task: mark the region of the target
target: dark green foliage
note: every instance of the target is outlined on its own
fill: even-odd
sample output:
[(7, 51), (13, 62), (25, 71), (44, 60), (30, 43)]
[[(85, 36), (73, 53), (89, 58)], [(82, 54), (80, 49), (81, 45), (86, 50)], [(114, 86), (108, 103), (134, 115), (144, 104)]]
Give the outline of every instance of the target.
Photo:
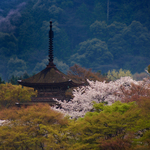
[(10, 83), (14, 85), (18, 85), (18, 82), (17, 82), (20, 78), (16, 76), (12, 75), (10, 79), (9, 80)]
[(4, 84), (5, 82), (5, 80), (4, 82), (0, 76), (0, 84)]
[(8, 62), (7, 66), (7, 70), (8, 78), (11, 78), (9, 77), (13, 75), (16, 76), (21, 76), (24, 72), (25, 74), (26, 69), (27, 69), (25, 61), (21, 59), (18, 59), (17, 56), (14, 60), (14, 58), (10, 58), (10, 60)]
[[(25, 70), (31, 74), (36, 64), (46, 58), (48, 54), (48, 39), (49, 21), (53, 20), (54, 40), (54, 56), (58, 58), (59, 61), (63, 61), (70, 66), (77, 63), (86, 68), (91, 68), (95, 71), (100, 70), (105, 73), (109, 70), (122, 68), (130, 71), (133, 73), (138, 72), (142, 72), (149, 62), (150, 32), (149, 34), (150, 26), (150, 1), (139, 1), (141, 0), (134, 1), (100, 0), (102, 1), (96, 0), (91, 1), (89, 0), (47, 0), (28, 0), (27, 2), (23, 2), (20, 0), (13, 0), (11, 1), (5, 0), (5, 2), (0, 2), (1, 9), (0, 12), (1, 17), (0, 20), (0, 57), (0, 72), (6, 81), (12, 74), (12, 70), (7, 65), (10, 59), (16, 57), (22, 60), (26, 63), (26, 68), (22, 68), (16, 72), (25, 71)], [(89, 47), (83, 47), (82, 43), (91, 41), (94, 39), (100, 40), (99, 44), (91, 42)], [(97, 53), (102, 47), (102, 42), (105, 47), (102, 51), (106, 51), (103, 54)], [(17, 68), (17, 64), (13, 67)], [(14, 71), (17, 70), (13, 68)]]
[(26, 79), (30, 77), (26, 72), (24, 73), (22, 74), (24, 75), (17, 76), (13, 75), (9, 78), (8, 82), (9, 82), (14, 85), (18, 85), (18, 80)]
[(102, 65), (111, 63), (113, 59), (113, 55), (108, 51), (107, 44), (105, 42), (95, 38), (94, 39), (88, 40), (80, 43), (79, 45), (79, 49), (77, 49), (77, 53), (75, 53), (70, 59), (70, 63), (71, 61), (73, 65), (75, 61), (76, 62), (81, 65), (84, 64), (84, 66), (88, 68), (88, 66), (99, 66), (100, 64)]
[(18, 44), (18, 41), (16, 37), (12, 34), (0, 32), (0, 54), (4, 56), (9, 57), (13, 55), (16, 55), (18, 51), (18, 46), (17, 48)]
[[(110, 50), (114, 55), (115, 58), (119, 58), (121, 52), (121, 55), (128, 55), (126, 54), (137, 56), (142, 56), (146, 57), (147, 56), (149, 52), (150, 42), (149, 43), (150, 38), (150, 34), (148, 34), (148, 32), (147, 28), (143, 27), (143, 26), (140, 22), (136, 21), (133, 21), (128, 27), (123, 29), (121, 32), (121, 34), (116, 34), (113, 38), (108, 41), (108, 46)], [(121, 49), (120, 53), (117, 53), (117, 52), (120, 47)], [(121, 42), (117, 42), (118, 39)]]

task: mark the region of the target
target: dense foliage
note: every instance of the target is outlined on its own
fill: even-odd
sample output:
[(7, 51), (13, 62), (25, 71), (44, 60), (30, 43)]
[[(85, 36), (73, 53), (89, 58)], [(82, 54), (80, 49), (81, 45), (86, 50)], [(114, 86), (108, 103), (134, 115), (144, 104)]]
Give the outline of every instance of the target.
[[(0, 73), (1, 77), (0, 80), (0, 149), (5, 150), (45, 150), (50, 149), (83, 150), (87, 149), (104, 150), (146, 150), (150, 149), (150, 83), (148, 79), (141, 81), (136, 81), (129, 77), (120, 78), (120, 76), (132, 75), (124, 70), (129, 70), (133, 73), (138, 72), (142, 72), (148, 66), (147, 72), (150, 73), (149, 59), (150, 57), (150, 1), (119, 0), (65, 0), (6, 0), (0, 2)], [(78, 75), (78, 80), (84, 80), (87, 78), (88, 85), (74, 90), (72, 100), (68, 102), (59, 100), (61, 107), (52, 108), (48, 105), (35, 105), (24, 108), (11, 107), (17, 102), (21, 103), (30, 101), (32, 95), (37, 95), (33, 89), (10, 84), (16, 84), (17, 79), (29, 77), (27, 73), (32, 74), (42, 70), (46, 65), (48, 60), (47, 56), (48, 50), (48, 36), (49, 24), (50, 18), (53, 22), (54, 38), (54, 62), (61, 71), (65, 71), (71, 66), (68, 74), (75, 79)], [(87, 68), (91, 68), (95, 71), (108, 72), (108, 78), (115, 81), (108, 82), (102, 81), (106, 78), (83, 68), (79, 68), (80, 65)], [(2, 79), (12, 82), (4, 84)], [(117, 72), (121, 67), (124, 71)], [(108, 70), (117, 69), (109, 72), (108, 71)], [(76, 62), (78, 65), (73, 66)], [(94, 78), (94, 81), (89, 80)]]
[(123, 70), (121, 69), (117, 72), (114, 68), (112, 71), (108, 71), (107, 76), (108, 79), (112, 81), (114, 81), (122, 77), (124, 77), (128, 76), (132, 77), (132, 75), (130, 71), (128, 70)]
[(8, 83), (4, 84), (0, 84), (0, 108), (14, 106), (16, 102), (17, 103), (20, 103), (27, 102), (31, 101), (31, 96), (36, 96), (37, 93), (36, 92), (33, 88), (22, 87), (21, 85), (12, 85), (11, 83)]
[[(52, 149), (56, 150), (60, 149), (71, 150), (83, 150), (87, 149), (102, 150), (148, 150), (150, 147), (150, 134), (149, 130), (150, 126), (150, 83), (149, 79), (145, 79), (142, 81), (136, 81), (129, 77), (122, 77), (114, 81), (107, 82), (103, 81), (92, 81), (88, 80), (88, 85), (74, 90), (74, 98), (68, 102), (62, 101), (64, 102), (57, 101), (61, 104), (56, 107), (51, 107), (47, 104), (44, 105), (40, 104), (39, 105), (35, 104), (27, 107), (13, 107), (15, 102), (29, 102), (31, 96), (36, 94), (32, 89), (10, 84), (11, 83), (0, 84), (1, 93), (0, 94), (0, 102), (1, 106), (0, 115), (0, 149), (3, 150), (46, 150)], [(83, 75), (87, 75), (88, 69), (86, 73), (85, 70), (80, 68), (79, 72), (75, 72)], [(77, 71), (76, 65), (71, 71)]]
[(0, 150), (25, 150), (29, 149), (36, 150), (62, 149), (71, 150), (83, 150), (87, 149), (104, 150), (147, 150), (150, 148), (149, 139), (150, 134), (149, 130), (150, 124), (150, 98), (141, 98), (134, 102), (126, 103), (116, 102), (110, 106), (106, 105), (103, 103), (94, 104), (95, 111), (91, 112), (88, 112), (84, 117), (77, 120), (71, 120), (65, 117), (60, 113), (51, 109), (49, 105), (38, 105), (30, 106), (26, 108), (15, 108), (3, 109), (3, 111), (0, 111), (0, 118), (6, 121), (1, 121), (0, 132)]
[(6, 0), (0, 2), (0, 69), (1, 77), (5, 80), (9, 79), (12, 75), (19, 76), (26, 71), (30, 74), (40, 71), (47, 65), (48, 39), (49, 21), (53, 20), (54, 40), (54, 50), (55, 62), (58, 68), (61, 68), (64, 72), (75, 63), (87, 68), (91, 68), (95, 71), (101, 70), (104, 74), (109, 70), (122, 68), (123, 69), (129, 70), (133, 73), (138, 72), (143, 72), (145, 67), (150, 63), (149, 61), (150, 51), (149, 52), (150, 44), (150, 1), (132, 0), (130, 1), (114, 0), (43, 0), (43, 1), (39, 0)]
[(41, 106), (43, 105), (39, 105), (37, 106), (31, 106), (27, 108), (15, 109), (17, 108), (7, 109), (3, 110), (0, 115), (1, 119), (7, 119), (3, 126), (0, 127), (0, 149), (3, 150), (5, 149), (10, 150), (28, 150), (26, 149), (35, 150), (42, 150), (54, 148), (55, 149), (61, 149), (61, 147), (65, 147), (65, 145), (67, 145), (63, 140), (63, 129), (68, 123), (67, 124), (67, 119), (64, 118), (63, 115), (52, 110), (51, 110), (49, 105)]

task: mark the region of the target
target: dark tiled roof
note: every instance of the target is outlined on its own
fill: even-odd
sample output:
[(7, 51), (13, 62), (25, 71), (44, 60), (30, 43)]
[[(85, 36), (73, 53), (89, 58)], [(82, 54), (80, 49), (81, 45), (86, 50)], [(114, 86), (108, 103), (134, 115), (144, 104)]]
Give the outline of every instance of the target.
[(83, 83), (76, 81), (73, 79), (71, 79), (66, 75), (60, 71), (55, 67), (48, 67), (46, 68), (40, 72), (33, 76), (29, 78), (19, 81), (18, 82), (19, 84), (27, 86), (30, 85), (28, 86), (37, 85), (42, 85), (46, 84), (45, 85), (49, 84), (50, 85), (57, 84), (61, 84), (70, 82), (71, 83), (75, 86), (83, 85)]

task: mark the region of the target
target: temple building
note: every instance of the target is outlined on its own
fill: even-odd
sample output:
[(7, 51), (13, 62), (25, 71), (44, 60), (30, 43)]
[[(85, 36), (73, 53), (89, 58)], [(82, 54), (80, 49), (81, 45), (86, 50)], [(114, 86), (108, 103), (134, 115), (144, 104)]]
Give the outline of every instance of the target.
[(55, 100), (53, 99), (63, 100), (67, 100), (70, 98), (65, 95), (67, 89), (71, 88), (72, 87), (76, 87), (84, 85), (84, 83), (79, 82), (69, 78), (69, 77), (57, 69), (56, 65), (53, 62), (53, 36), (52, 25), (52, 21), (50, 21), (49, 41), (49, 62), (45, 69), (31, 77), (23, 80), (18, 80), (18, 83), (23, 86), (31, 87), (38, 91), (37, 97), (33, 97), (31, 98), (31, 102), (38, 102), (55, 103)]

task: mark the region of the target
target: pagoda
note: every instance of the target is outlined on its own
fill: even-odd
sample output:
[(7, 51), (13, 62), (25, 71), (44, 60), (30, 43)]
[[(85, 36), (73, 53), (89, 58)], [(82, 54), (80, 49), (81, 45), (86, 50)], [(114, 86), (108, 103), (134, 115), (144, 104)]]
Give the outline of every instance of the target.
[(69, 96), (68, 98), (65, 94), (67, 90), (68, 89), (72, 87), (76, 87), (84, 85), (84, 83), (79, 82), (72, 79), (65, 74), (58, 70), (56, 66), (53, 62), (53, 37), (52, 25), (52, 21), (50, 21), (49, 41), (49, 62), (45, 69), (38, 73), (33, 76), (23, 80), (18, 80), (18, 83), (23, 86), (31, 87), (38, 91), (37, 97), (31, 97), (31, 102), (44, 102), (53, 104), (56, 103), (55, 99), (60, 100), (69, 100)]

